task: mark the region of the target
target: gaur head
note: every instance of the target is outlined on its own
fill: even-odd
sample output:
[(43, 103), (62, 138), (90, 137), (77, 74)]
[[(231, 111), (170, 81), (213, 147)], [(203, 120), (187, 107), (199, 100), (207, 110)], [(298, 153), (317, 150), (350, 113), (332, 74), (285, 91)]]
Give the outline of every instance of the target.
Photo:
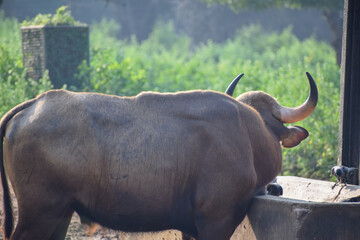
[[(294, 123), (303, 120), (313, 112), (317, 104), (318, 96), (318, 91), (315, 83), (312, 77), (309, 73), (306, 73), (310, 86), (310, 92), (306, 101), (300, 106), (293, 108), (284, 107), (279, 104), (275, 98), (264, 92), (260, 91), (251, 91), (240, 95), (240, 96), (235, 99), (255, 109), (260, 115), (268, 128), (279, 140), (282, 146), (289, 148), (296, 146), (303, 140), (308, 137), (308, 133), (306, 129), (298, 126), (292, 126), (286, 127), (283, 123)], [(227, 89), (225, 93), (231, 96), (232, 95), (237, 83), (244, 74), (239, 74), (232, 82)]]

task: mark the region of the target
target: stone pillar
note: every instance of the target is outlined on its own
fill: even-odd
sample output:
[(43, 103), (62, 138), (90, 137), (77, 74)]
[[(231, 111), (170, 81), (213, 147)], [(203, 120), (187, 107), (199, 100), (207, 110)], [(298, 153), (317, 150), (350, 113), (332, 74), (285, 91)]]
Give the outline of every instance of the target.
[(23, 66), (27, 68), (27, 75), (36, 80), (40, 79), (46, 69), (48, 70), (50, 79), (55, 88), (61, 88), (64, 84), (76, 86), (78, 88), (82, 86), (82, 82), (78, 79), (74, 79), (74, 75), (77, 71), (80, 64), (85, 60), (89, 63), (89, 31), (88, 26), (30, 26), (21, 28), (22, 40)]

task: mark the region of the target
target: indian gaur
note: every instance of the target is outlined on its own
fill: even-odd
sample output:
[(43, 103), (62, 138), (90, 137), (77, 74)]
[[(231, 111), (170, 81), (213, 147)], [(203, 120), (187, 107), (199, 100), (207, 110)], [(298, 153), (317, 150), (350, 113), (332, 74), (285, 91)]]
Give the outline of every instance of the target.
[[(307, 73), (310, 85), (310, 96), (301, 106), (294, 108), (282, 107), (271, 95), (258, 91), (244, 93), (235, 99), (231, 97), (235, 84), (230, 85), (226, 93), (199, 90), (171, 93), (144, 92), (134, 97), (122, 97), (91, 93), (77, 93), (64, 90), (51, 90), (13, 108), (1, 119), (0, 126), (1, 139), (5, 142), (0, 147), (4, 210), (3, 214), (5, 238), (17, 240), (42, 239), (64, 239), (73, 213), (77, 212), (83, 219), (114, 229), (133, 232), (178, 229), (200, 240), (228, 240), (245, 216), (251, 199), (256, 194), (265, 191), (265, 186), (275, 178), (280, 171), (282, 162), (281, 146), (294, 147), (307, 137), (308, 133), (304, 128), (296, 126), (287, 127), (282, 123), (294, 123), (307, 117), (315, 108), (318, 96), (317, 89), (312, 77)], [(12, 207), (7, 177), (10, 181), (18, 202), (18, 222), (14, 232)]]

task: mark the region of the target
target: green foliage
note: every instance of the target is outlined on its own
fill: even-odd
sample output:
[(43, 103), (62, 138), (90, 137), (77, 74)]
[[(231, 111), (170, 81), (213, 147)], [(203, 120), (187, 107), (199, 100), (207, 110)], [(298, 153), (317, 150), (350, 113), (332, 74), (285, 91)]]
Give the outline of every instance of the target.
[(56, 14), (39, 14), (32, 20), (27, 20), (23, 21), (22, 25), (25, 26), (48, 25), (46, 26), (73, 26), (84, 25), (79, 22), (75, 21), (71, 14), (71, 11), (66, 7), (68, 6), (62, 6), (57, 9)]
[(0, 43), (1, 41), (0, 50), (0, 116), (1, 116), (16, 105), (37, 95), (52, 88), (46, 71), (43, 78), (38, 81), (35, 81), (26, 77), (25, 70), (22, 64), (20, 34), (20, 25), (16, 20), (3, 18), (3, 12), (0, 10)]
[(0, 48), (0, 103), (1, 101), (0, 110), (0, 114), (1, 116), (14, 106), (24, 101), (34, 97), (41, 93), (46, 91), (52, 88), (47, 72), (44, 73), (44, 77), (38, 81), (35, 81), (31, 79), (26, 77), (26, 73), (24, 68), (22, 67), (21, 56), (12, 57), (6, 45), (1, 45)]
[[(283, 149), (283, 175), (295, 175), (320, 179), (329, 179), (329, 169), (336, 164), (339, 114), (339, 88), (340, 71), (336, 63), (335, 53), (330, 46), (311, 38), (301, 41), (294, 36), (290, 28), (278, 33), (266, 33), (260, 26), (252, 26), (240, 29), (235, 37), (222, 44), (216, 44), (210, 41), (205, 44), (194, 46), (189, 38), (175, 32), (171, 23), (167, 24), (159, 22), (149, 38), (140, 43), (134, 38), (128, 41), (117, 40), (115, 37), (120, 28), (114, 21), (105, 20), (92, 25), (90, 35), (91, 46), (90, 67), (84, 62), (80, 67), (80, 71), (75, 77), (81, 79), (91, 79), (80, 89), (70, 89), (82, 91), (94, 91), (125, 96), (131, 96), (143, 91), (152, 91), (169, 92), (194, 89), (210, 89), (223, 92), (232, 79), (241, 72), (245, 73), (235, 92), (234, 96), (250, 90), (262, 90), (277, 98), (280, 104), (290, 107), (299, 105), (306, 99), (309, 89), (305, 73), (307, 71), (313, 75), (319, 90), (319, 103), (314, 113), (303, 121), (296, 124), (305, 127), (310, 133), (310, 137), (297, 147), (290, 149)], [(1, 114), (18, 103), (50, 88), (46, 78), (39, 82), (27, 81), (21, 61), (20, 47), (6, 44), (0, 48), (0, 74)], [(4, 23), (0, 22), (0, 33)], [(1, 33), (0, 39), (7, 38)]]
[(100, 49), (104, 47), (105, 46), (110, 46), (115, 49), (122, 49), (124, 45), (123, 44), (122, 42), (117, 39), (118, 34), (120, 33), (121, 27), (113, 20), (109, 20), (105, 18), (98, 22), (93, 22), (91, 25), (91, 29), (92, 29), (90, 37), (91, 47), (93, 49)]
[(21, 42), (20, 25), (16, 19), (10, 18), (5, 18), (3, 11), (0, 10), (0, 45), (4, 45), (8, 46), (8, 50), (10, 51), (9, 55), (13, 56), (21, 54)]

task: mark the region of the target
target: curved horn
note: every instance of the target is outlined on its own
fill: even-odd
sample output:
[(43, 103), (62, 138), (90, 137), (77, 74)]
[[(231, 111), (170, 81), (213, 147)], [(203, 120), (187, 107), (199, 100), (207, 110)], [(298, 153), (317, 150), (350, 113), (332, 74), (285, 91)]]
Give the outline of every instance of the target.
[(307, 72), (306, 73), (307, 77), (309, 81), (310, 87), (310, 91), (309, 95), (307, 99), (303, 104), (299, 106), (294, 108), (280, 107), (280, 118), (279, 120), (284, 123), (294, 123), (303, 120), (313, 112), (317, 104), (318, 98), (318, 92), (317, 87), (314, 80), (311, 75)]
[(225, 93), (230, 96), (232, 96), (235, 88), (238, 82), (244, 74), (243, 72), (242, 74), (238, 75), (230, 84), (226, 90)]

